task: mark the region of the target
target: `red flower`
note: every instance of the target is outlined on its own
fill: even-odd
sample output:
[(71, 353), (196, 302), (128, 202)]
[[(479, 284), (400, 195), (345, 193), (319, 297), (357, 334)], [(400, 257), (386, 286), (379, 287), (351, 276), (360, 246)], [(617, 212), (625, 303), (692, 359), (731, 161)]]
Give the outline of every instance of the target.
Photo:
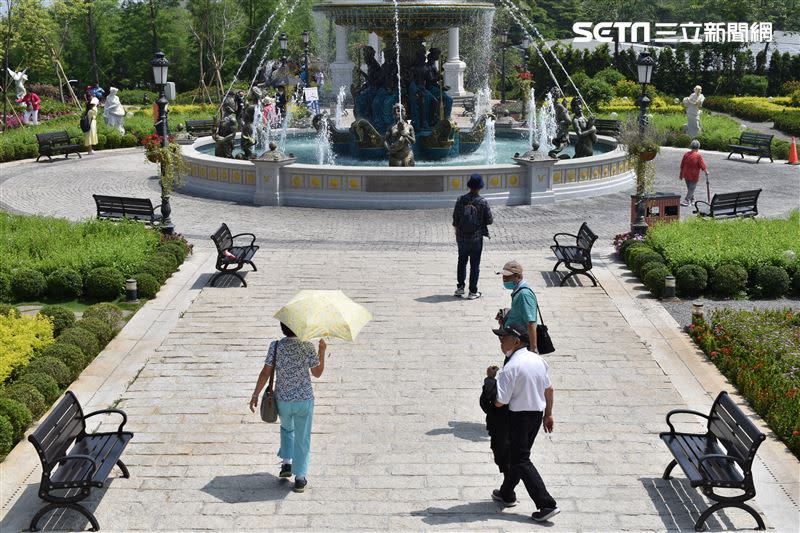
[(786, 397), (789, 398), (794, 398), (797, 394), (797, 389), (795, 388), (788, 390), (785, 394)]
[(518, 73), (518, 77), (521, 79), (525, 80), (529, 80), (533, 79), (533, 77), (532, 73), (525, 71)]
[(800, 437), (800, 430), (794, 430), (792, 433), (792, 437)]
[(718, 356), (718, 352), (717, 351), (713, 351), (710, 353), (710, 357), (713, 359), (714, 359)]

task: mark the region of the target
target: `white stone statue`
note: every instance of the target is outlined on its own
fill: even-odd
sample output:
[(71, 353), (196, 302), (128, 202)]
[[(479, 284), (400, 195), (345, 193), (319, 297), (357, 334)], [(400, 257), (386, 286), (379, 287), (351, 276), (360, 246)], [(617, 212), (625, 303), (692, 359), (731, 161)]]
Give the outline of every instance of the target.
[(693, 138), (697, 137), (701, 132), (700, 118), (701, 110), (705, 97), (702, 94), (702, 87), (698, 85), (694, 87), (694, 91), (690, 96), (683, 98), (683, 104), (686, 109), (687, 119), (687, 123), (684, 127), (684, 132), (688, 135)]
[(8, 68), (8, 72), (15, 83), (16, 95), (16, 99), (20, 100), (24, 97), (27, 92), (25, 88), (24, 83), (28, 81), (28, 77), (26, 73), (27, 68), (20, 72), (16, 72)]
[(117, 95), (118, 89), (114, 87), (111, 87), (105, 102), (104, 117), (105, 122), (109, 127), (116, 128), (120, 135), (125, 135), (124, 122), (126, 112)]

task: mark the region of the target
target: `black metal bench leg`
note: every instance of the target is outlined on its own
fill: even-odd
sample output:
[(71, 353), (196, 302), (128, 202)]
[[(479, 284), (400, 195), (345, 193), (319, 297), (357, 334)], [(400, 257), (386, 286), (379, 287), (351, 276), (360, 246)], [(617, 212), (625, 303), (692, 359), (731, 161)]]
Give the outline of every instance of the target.
[(665, 470), (662, 476), (662, 479), (667, 480), (671, 479), (671, 473), (674, 468), (677, 464), (677, 461), (673, 459), (668, 465)]
[(576, 272), (572, 271), (571, 270), (561, 281), (560, 286), (562, 286), (563, 287), (567, 280), (576, 274)]
[(588, 271), (584, 272), (578, 272), (578, 274), (581, 274), (586, 276), (590, 279), (591, 279), (593, 283), (593, 287), (597, 287), (597, 282), (593, 275)]
[(561, 260), (557, 261), (557, 262), (553, 268), (552, 272), (556, 272), (559, 265), (560, 266), (562, 262), (563, 261), (559, 261)]
[(255, 264), (251, 261), (247, 261), (246, 263), (250, 265), (252, 267), (253, 271), (257, 271), (257, 268)]
[(99, 531), (99, 523), (91, 512), (81, 505), (74, 503), (68, 503), (51, 503), (42, 508), (32, 519), (29, 530), (32, 531), (38, 531), (38, 521), (47, 513), (55, 509), (62, 508), (71, 509), (78, 512), (88, 519), (92, 526), (91, 531)]
[(702, 513), (695, 525), (695, 531), (702, 531), (705, 527), (705, 521), (715, 512), (727, 507), (733, 507), (741, 509), (747, 512), (754, 517), (758, 525), (757, 529), (761, 530), (765, 530), (765, 525), (760, 515), (753, 509), (745, 503), (727, 502), (718, 502), (707, 509)]
[(122, 472), (123, 478), (130, 478), (130, 475), (128, 469), (124, 463), (120, 460), (118, 460), (116, 464), (120, 469)]
[(240, 279), (242, 283), (245, 288), (247, 287), (247, 284), (243, 276), (237, 271), (230, 272), (239, 279)]

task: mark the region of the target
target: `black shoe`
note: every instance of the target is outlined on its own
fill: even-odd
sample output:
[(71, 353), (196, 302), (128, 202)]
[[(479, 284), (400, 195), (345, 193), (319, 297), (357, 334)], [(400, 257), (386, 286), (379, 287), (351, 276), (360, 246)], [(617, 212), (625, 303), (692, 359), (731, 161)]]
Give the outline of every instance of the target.
[(293, 490), (294, 492), (298, 493), (302, 493), (305, 491), (307, 484), (307, 479), (303, 478), (300, 478), (296, 477), (295, 480), (295, 484)]
[(506, 501), (502, 496), (499, 490), (495, 489), (492, 493), (492, 499), (501, 503), (505, 507), (512, 507), (517, 505), (517, 500), (510, 501)]
[(280, 471), (279, 476), (281, 478), (286, 478), (291, 477), (292, 473), (292, 465), (290, 464), (283, 464)]
[(540, 522), (544, 522), (555, 516), (561, 512), (557, 507), (553, 508), (544, 508), (537, 511), (532, 514), (531, 518), (535, 521)]

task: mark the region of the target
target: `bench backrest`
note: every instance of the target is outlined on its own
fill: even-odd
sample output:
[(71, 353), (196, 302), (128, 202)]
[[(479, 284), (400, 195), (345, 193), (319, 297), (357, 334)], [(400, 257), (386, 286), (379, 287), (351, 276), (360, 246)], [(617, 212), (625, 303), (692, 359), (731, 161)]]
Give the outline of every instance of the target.
[(214, 124), (213, 119), (204, 119), (200, 120), (187, 120), (185, 124), (187, 132), (211, 132), (213, 128)]
[(739, 210), (751, 210), (756, 207), (758, 199), (762, 189), (751, 190), (728, 193), (716, 193), (712, 199), (711, 206), (711, 211), (721, 211), (730, 210), (735, 212)]
[(131, 218), (143, 218), (152, 219), (154, 212), (154, 208), (150, 198), (114, 197), (116, 196), (93, 195), (97, 206), (98, 216), (105, 214), (119, 214), (124, 217)]
[(749, 132), (741, 132), (739, 140), (739, 144), (748, 144), (758, 146), (769, 146), (771, 143), (774, 136), (765, 134)]
[(49, 144), (70, 143), (70, 137), (66, 131), (57, 131), (55, 132), (41, 133), (37, 133), (36, 136), (38, 144), (42, 145), (45, 144)]
[(593, 122), (595, 126), (598, 131), (608, 131), (612, 132), (619, 133), (621, 126), (621, 121), (617, 120), (609, 119), (597, 119)]
[(716, 399), (712, 407), (708, 424), (708, 432), (715, 437), (726, 450), (728, 454), (741, 460), (746, 476), (758, 448), (766, 437), (739, 408), (730, 397), (726, 391), (721, 391)]
[(28, 438), (37, 451), (45, 471), (49, 471), (54, 464), (54, 460), (64, 456), (67, 450), (79, 435), (85, 431), (85, 423), (83, 417), (83, 411), (76, 397), (71, 391), (67, 391), (62, 399), (47, 417)]
[(212, 240), (215, 244), (219, 253), (232, 247), (233, 244), (232, 235), (228, 227), (224, 222), (220, 227), (211, 237)]
[(590, 251), (594, 243), (598, 238), (596, 234), (589, 228), (585, 221), (581, 226), (577, 234), (576, 245), (581, 248), (585, 250)]

